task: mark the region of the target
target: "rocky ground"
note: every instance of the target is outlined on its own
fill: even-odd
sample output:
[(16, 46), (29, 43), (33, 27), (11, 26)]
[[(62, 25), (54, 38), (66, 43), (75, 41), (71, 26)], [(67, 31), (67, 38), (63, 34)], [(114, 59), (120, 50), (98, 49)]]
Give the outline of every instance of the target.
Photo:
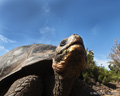
[(96, 90), (94, 91), (96, 92), (92, 92), (90, 93), (94, 96), (99, 94), (101, 96), (120, 96), (120, 83), (116, 82), (111, 82), (107, 85), (99, 84), (101, 83), (97, 82), (96, 85), (91, 85), (92, 89)]
[(103, 83), (95, 82), (93, 81), (94, 79), (92, 81), (92, 83), (87, 84), (89, 83), (83, 81), (79, 79), (75, 85), (72, 91), (72, 95), (69, 96), (120, 96), (120, 83), (116, 82), (110, 82), (106, 85), (102, 84)]

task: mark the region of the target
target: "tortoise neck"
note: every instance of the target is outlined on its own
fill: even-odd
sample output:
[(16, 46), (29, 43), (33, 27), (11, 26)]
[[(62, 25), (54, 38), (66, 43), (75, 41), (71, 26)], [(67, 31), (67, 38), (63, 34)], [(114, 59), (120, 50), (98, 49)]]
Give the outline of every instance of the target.
[(55, 83), (53, 91), (53, 96), (69, 96), (73, 85), (76, 79), (74, 78), (64, 78), (64, 75), (62, 74), (57, 73), (59, 72), (55, 72)]

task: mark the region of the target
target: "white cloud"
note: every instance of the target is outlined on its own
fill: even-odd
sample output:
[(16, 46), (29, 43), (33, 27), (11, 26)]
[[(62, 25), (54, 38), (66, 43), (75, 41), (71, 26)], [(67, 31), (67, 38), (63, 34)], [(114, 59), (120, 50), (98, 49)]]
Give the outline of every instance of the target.
[(42, 8), (45, 12), (46, 13), (50, 12), (50, 7), (49, 9), (48, 2), (47, 4), (43, 4)]
[(42, 43), (50, 44), (53, 37), (54, 38), (56, 35), (55, 30), (56, 32), (55, 28), (47, 26), (45, 27), (40, 29), (41, 38), (40, 38), (39, 42)]
[(3, 46), (0, 46), (0, 56), (8, 52), (10, 51)]
[(43, 34), (47, 34), (45, 35), (50, 34), (55, 35), (55, 28), (50, 27), (46, 26), (45, 28), (40, 29), (40, 33)]
[(0, 40), (4, 42), (5, 43), (16, 43), (16, 41), (12, 40), (11, 40), (7, 38), (2, 35), (0, 35)]
[(101, 27), (96, 24), (92, 29), (93, 36), (94, 35), (95, 35), (99, 32), (100, 28)]
[(109, 66), (109, 64), (107, 59), (102, 59), (94, 58), (95, 62), (96, 60), (97, 66), (101, 66), (102, 63), (102, 67), (103, 66), (107, 69), (109, 70), (108, 64)]

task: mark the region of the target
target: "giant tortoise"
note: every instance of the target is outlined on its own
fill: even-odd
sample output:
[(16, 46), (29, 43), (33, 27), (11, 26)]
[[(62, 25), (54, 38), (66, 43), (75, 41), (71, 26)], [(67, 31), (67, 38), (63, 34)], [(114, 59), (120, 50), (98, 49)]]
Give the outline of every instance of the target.
[(81, 73), (85, 68), (86, 64), (86, 59), (85, 50), (82, 38), (79, 36), (75, 34), (74, 34), (69, 37), (61, 41), (61, 42), (56, 49), (56, 46), (43, 44), (36, 44), (24, 46), (16, 48), (11, 51), (0, 57), (0, 96), (71, 96), (73, 87), (76, 81), (79, 77)]

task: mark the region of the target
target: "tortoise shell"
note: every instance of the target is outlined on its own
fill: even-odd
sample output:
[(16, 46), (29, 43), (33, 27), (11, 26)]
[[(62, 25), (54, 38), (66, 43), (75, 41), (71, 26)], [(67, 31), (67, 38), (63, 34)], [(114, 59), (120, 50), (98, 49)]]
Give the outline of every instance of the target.
[(18, 78), (17, 75), (21, 75), (22, 76), (21, 74), (25, 75), (30, 74), (31, 71), (31, 74), (33, 70), (38, 71), (45, 71), (46, 69), (49, 70), (49, 68), (52, 69), (51, 64), (52, 66), (52, 59), (54, 52), (56, 48), (56, 46), (44, 44), (32, 44), (34, 45), (29, 45), (23, 46), (16, 48), (0, 57), (0, 89), (2, 89), (2, 87), (8, 86), (8, 83), (14, 81), (13, 79)]

